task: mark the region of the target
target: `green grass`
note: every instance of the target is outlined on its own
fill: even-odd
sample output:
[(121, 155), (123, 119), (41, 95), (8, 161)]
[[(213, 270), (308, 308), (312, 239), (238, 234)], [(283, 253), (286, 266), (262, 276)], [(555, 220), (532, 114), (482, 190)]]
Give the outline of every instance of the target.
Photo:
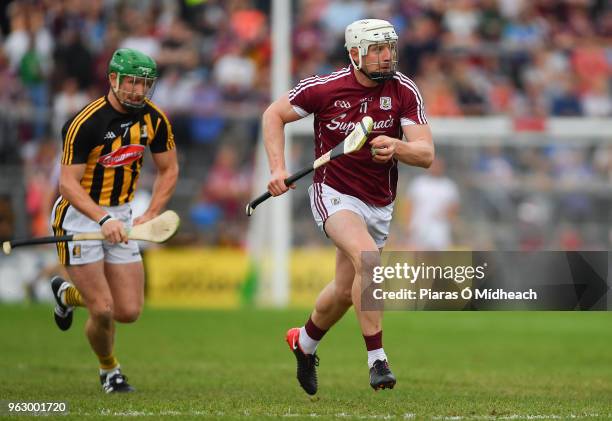
[(158, 419), (207, 417), (217, 419), (255, 419), (275, 417), (332, 419), (433, 419), (521, 419), (612, 418), (612, 313), (478, 312), (388, 312), (385, 316), (385, 347), (399, 383), (393, 391), (374, 392), (369, 388), (364, 345), (352, 312), (332, 330), (319, 349), (319, 401), (311, 401), (296, 384), (294, 359), (283, 342), (286, 328), (303, 323), (306, 311), (210, 311), (146, 309), (138, 323), (118, 327), (116, 353), (137, 393), (123, 396), (106, 396), (101, 392), (97, 379), (97, 363), (83, 335), (85, 311), (78, 311), (72, 330), (60, 333), (53, 325), (50, 306), (0, 306), (0, 400), (21, 401), (68, 401), (71, 415), (62, 419), (95, 419), (107, 415), (139, 415)]

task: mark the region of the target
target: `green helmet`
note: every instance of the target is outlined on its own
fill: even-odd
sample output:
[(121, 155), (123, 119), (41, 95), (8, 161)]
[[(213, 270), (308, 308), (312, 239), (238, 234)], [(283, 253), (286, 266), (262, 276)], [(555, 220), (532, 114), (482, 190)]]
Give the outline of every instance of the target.
[[(136, 111), (144, 107), (147, 99), (151, 98), (153, 91), (155, 82), (158, 76), (156, 63), (151, 57), (137, 50), (127, 48), (123, 48), (115, 51), (109, 63), (108, 70), (108, 74), (114, 73), (117, 75), (115, 86), (111, 83), (111, 89), (118, 101), (129, 111)], [(143, 92), (140, 95), (140, 99), (134, 100), (135, 87), (137, 83), (143, 83), (145, 87)], [(126, 79), (128, 88), (123, 84)], [(131, 81), (131, 90), (129, 87)]]
[(108, 69), (108, 73), (117, 73), (121, 75), (129, 75), (141, 77), (155, 78), (158, 76), (156, 63), (151, 57), (139, 51), (128, 48), (122, 48), (115, 51), (109, 63)]

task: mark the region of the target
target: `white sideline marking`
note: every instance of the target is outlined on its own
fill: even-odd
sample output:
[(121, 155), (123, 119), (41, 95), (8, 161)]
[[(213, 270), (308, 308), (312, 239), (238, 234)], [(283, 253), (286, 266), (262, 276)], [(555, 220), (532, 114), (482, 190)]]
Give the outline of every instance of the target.
[[(285, 418), (301, 417), (320, 418), (337, 418), (341, 419), (345, 418), (371, 420), (372, 419), (392, 420), (399, 419), (415, 419), (419, 414), (411, 413), (406, 413), (402, 415), (382, 414), (353, 414), (344, 412), (333, 414), (303, 413), (267, 414), (251, 414), (247, 409), (241, 413), (232, 413), (192, 410), (194, 411), (180, 411), (172, 410), (155, 412), (149, 411), (125, 410), (127, 411), (114, 411), (107, 409), (103, 409), (99, 412), (93, 413), (86, 412), (70, 411), (69, 415), (93, 416), (138, 417), (164, 416), (171, 417), (181, 417), (186, 416), (191, 417), (198, 416), (222, 418), (225, 417), (264, 418), (276, 418), (280, 417)], [(612, 418), (612, 414), (570, 414), (566, 415), (546, 414), (510, 414), (508, 415), (477, 415), (455, 416), (444, 416), (440, 415), (428, 417), (430, 419), (444, 421), (485, 420), (483, 421), (512, 420), (551, 420), (582, 419), (604, 417)]]

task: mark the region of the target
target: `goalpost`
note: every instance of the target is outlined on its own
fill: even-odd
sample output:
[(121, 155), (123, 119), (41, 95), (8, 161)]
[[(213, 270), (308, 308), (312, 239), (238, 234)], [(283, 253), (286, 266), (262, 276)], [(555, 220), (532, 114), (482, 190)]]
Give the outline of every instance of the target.
[[(288, 286), (289, 254), (291, 247), (291, 194), (285, 194), (266, 203), (265, 208), (251, 216), (247, 241), (250, 263), (249, 275), (243, 297), (247, 303), (255, 303), (262, 306), (284, 307), (288, 304), (289, 290)], [(271, 101), (278, 98), (290, 89), (291, 37), (291, 2), (284, 0), (273, 0), (271, 29), (272, 33), (272, 50)], [(253, 195), (258, 195), (266, 190), (270, 175), (262, 137), (260, 133), (256, 152), (253, 188)], [(288, 159), (291, 155), (291, 131), (285, 130), (285, 155)]]

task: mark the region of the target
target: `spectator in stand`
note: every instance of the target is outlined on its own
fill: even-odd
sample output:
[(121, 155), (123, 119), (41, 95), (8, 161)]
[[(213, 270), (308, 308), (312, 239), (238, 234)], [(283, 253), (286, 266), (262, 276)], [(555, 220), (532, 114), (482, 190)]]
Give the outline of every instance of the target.
[(540, 48), (532, 52), (530, 63), (524, 70), (521, 75), (523, 83), (530, 83), (538, 86), (538, 87), (546, 90), (547, 94), (553, 93), (558, 83), (562, 78), (564, 74), (567, 74), (570, 70), (570, 65), (566, 55), (556, 49), (544, 48)]
[[(223, 93), (224, 99), (229, 107), (225, 109), (228, 114), (233, 115), (241, 114), (248, 109), (249, 99), (253, 97), (253, 91), (256, 78), (257, 69), (254, 60), (246, 54), (246, 49), (245, 45), (235, 44), (230, 46), (226, 54), (221, 57), (214, 65), (213, 72), (216, 84), (220, 87)], [(251, 109), (248, 114), (254, 114)]]
[(608, 117), (612, 117), (612, 99), (610, 95), (610, 84), (609, 79), (603, 76), (591, 78), (588, 84), (588, 87), (582, 95), (581, 101), (585, 116), (603, 118)]
[(157, 81), (155, 89), (155, 100), (157, 105), (167, 113), (172, 122), (175, 136), (186, 144), (191, 140), (190, 127), (194, 89), (199, 84), (199, 79), (197, 75), (181, 71), (178, 67), (174, 67), (167, 68), (162, 77)]
[(506, 24), (506, 20), (499, 9), (497, 0), (482, 0), (479, 8), (480, 10), (478, 26), (478, 33), (483, 42), (490, 43), (497, 43), (501, 38), (503, 30)]
[(38, 8), (25, 2), (14, 1), (7, 6), (10, 24), (10, 32), (4, 42), (3, 48), (8, 59), (10, 68), (13, 72), (18, 72), (24, 56), (31, 49), (41, 62), (43, 74), (47, 75), (52, 65), (52, 61), (53, 39), (49, 31), (44, 25), (44, 17), (42, 11)]
[(323, 47), (327, 44), (324, 37), (325, 33), (322, 29), (320, 21), (320, 8), (313, 8), (311, 3), (316, 3), (311, 0), (302, 3), (299, 13), (296, 17), (297, 21), (293, 31), (293, 45), (292, 52), (295, 65), (293, 71), (298, 79), (302, 79), (317, 74), (325, 74), (329, 70), (333, 71), (337, 69), (321, 69), (325, 64), (327, 56)]
[(550, 114), (554, 116), (581, 116), (583, 113), (582, 106), (578, 89), (577, 83), (571, 75), (568, 75), (561, 80), (559, 85), (560, 89), (558, 93), (552, 98), (552, 102), (550, 108)]
[(106, 36), (107, 26), (105, 19), (104, 0), (90, 0), (86, 3), (84, 3), (83, 12), (83, 33), (85, 34), (83, 38), (87, 40), (87, 43), (92, 53), (96, 54), (103, 50)]
[(186, 74), (176, 67), (171, 67), (166, 69), (165, 73), (156, 84), (155, 93), (155, 99), (157, 104), (166, 112), (174, 122), (176, 117), (188, 113), (191, 108), (192, 101), (191, 100), (193, 90), (199, 81), (196, 77), (189, 77), (190, 75)]
[(420, 64), (420, 69), (419, 74), (424, 75), (416, 80), (421, 88), (423, 96), (427, 99), (428, 108), (427, 109), (429, 114), (437, 116), (444, 116), (449, 117), (462, 115), (455, 93), (452, 88), (451, 82), (442, 69), (443, 65), (442, 60), (438, 55), (424, 56)]
[(574, 222), (586, 221), (593, 212), (593, 201), (587, 192), (580, 191), (575, 187), (590, 185), (595, 179), (595, 175), (593, 169), (587, 159), (586, 152), (582, 149), (566, 147), (557, 147), (552, 150), (551, 156), (553, 163), (553, 175), (561, 191), (559, 212), (561, 217), (564, 217)]
[(321, 18), (324, 25), (335, 39), (342, 39), (343, 37), (346, 26), (352, 22), (363, 18), (367, 16), (367, 8), (364, 0), (336, 0), (334, 1), (330, 1), (324, 9)]
[(466, 59), (458, 59), (454, 61), (452, 69), (452, 84), (457, 96), (459, 107), (464, 115), (469, 116), (482, 115), (486, 113), (486, 107), (484, 93), (482, 91), (484, 87), (478, 88), (477, 81), (478, 76), (475, 71)]
[[(25, 150), (26, 204), (26, 208), (30, 218), (30, 235), (35, 236), (46, 236), (51, 234), (49, 228), (49, 219), (51, 212), (48, 194), (52, 192), (56, 192), (56, 185), (52, 184), (57, 149), (55, 140), (48, 140), (37, 143), (31, 142)], [(52, 200), (56, 200), (55, 196)]]
[(30, 137), (38, 139), (44, 137), (47, 125), (47, 108), (49, 100), (49, 92), (47, 80), (53, 64), (51, 54), (53, 46), (53, 41), (48, 30), (44, 25), (44, 16), (41, 10), (27, 3), (17, 2), (9, 6), (9, 11), (14, 24), (4, 46), (5, 52), (8, 57), (11, 70), (16, 72), (32, 107), (31, 118), (31, 128)]
[(167, 31), (161, 40), (160, 45), (161, 48), (159, 52), (157, 61), (163, 71), (168, 67), (178, 68), (183, 71), (191, 71), (199, 66), (199, 59), (197, 47), (198, 37), (196, 33), (183, 21), (175, 17), (168, 27)]
[(478, 47), (478, 39), (476, 35), (479, 23), (479, 16), (474, 0), (457, 0), (448, 3), (443, 20), (444, 26), (447, 31), (444, 41), (447, 46), (452, 49), (468, 49)]
[(454, 117), (461, 116), (462, 113), (454, 92), (451, 86), (448, 82), (433, 82), (431, 83), (425, 82), (420, 84), (423, 97), (428, 98), (428, 113), (435, 116), (442, 117)]
[(508, 220), (512, 218), (512, 213), (514, 208), (511, 193), (511, 189), (516, 183), (516, 176), (513, 162), (509, 155), (493, 140), (490, 146), (485, 147), (480, 156), (475, 169), (474, 177), (474, 181), (479, 189), (479, 197), (482, 202), (482, 206), (489, 218), (494, 221), (503, 219)]
[(59, 88), (62, 89), (63, 81), (67, 78), (72, 78), (78, 80), (78, 88), (81, 90), (87, 89), (92, 83), (93, 59), (91, 52), (84, 42), (77, 27), (69, 27), (64, 30), (56, 47), (54, 54), (55, 61), (54, 78)]
[(433, 19), (427, 16), (417, 16), (411, 23), (409, 31), (405, 31), (404, 40), (404, 45), (400, 56), (410, 58), (407, 60), (403, 60), (400, 64), (403, 68), (403, 73), (412, 78), (416, 75), (420, 68), (421, 62), (423, 58), (438, 54), (440, 49), (439, 29)]
[(605, 49), (601, 45), (595, 37), (587, 37), (580, 40), (578, 45), (573, 51), (571, 55), (571, 64), (579, 82), (585, 85), (589, 80), (604, 77), (609, 79), (612, 74), (612, 65), (608, 60)]
[(246, 222), (244, 214), (244, 203), (249, 200), (250, 188), (250, 178), (245, 170), (240, 170), (238, 159), (234, 148), (228, 145), (223, 145), (219, 150), (207, 177), (201, 193), (200, 205), (204, 205), (209, 208), (214, 207), (220, 210), (222, 218), (224, 222), (216, 227), (219, 237), (217, 241), (221, 244), (235, 246), (239, 246), (243, 239), (242, 229), (246, 229)]
[(122, 34), (115, 23), (109, 23), (106, 27), (106, 31), (104, 37), (104, 44), (102, 50), (100, 50), (94, 58), (92, 65), (93, 79), (92, 81), (96, 94), (102, 95), (105, 91), (108, 85), (108, 73), (107, 75), (108, 64), (113, 54), (119, 47), (122, 38)]
[(602, 144), (596, 148), (593, 154), (594, 160), (594, 168), (600, 179), (607, 183), (612, 183), (612, 145), (606, 144)]
[(160, 42), (154, 32), (153, 22), (155, 22), (152, 9), (146, 9), (142, 10), (141, 8), (127, 6), (120, 12), (122, 20), (123, 26), (129, 29), (130, 32), (120, 45), (120, 48), (131, 48), (139, 51), (155, 59), (156, 59), (160, 52)]
[(53, 137), (58, 140), (61, 139), (61, 130), (65, 122), (79, 111), (90, 102), (91, 98), (84, 92), (79, 90), (78, 81), (74, 78), (66, 78), (63, 84), (62, 90), (54, 96), (53, 105), (53, 119), (52, 123), (53, 129)]
[(232, 147), (224, 144), (219, 150), (208, 176), (202, 192), (204, 197), (207, 202), (216, 204), (221, 207), (224, 215), (229, 219), (235, 219), (243, 214), (244, 208), (244, 200), (248, 198), (249, 188), (249, 178), (239, 167), (238, 157)]

